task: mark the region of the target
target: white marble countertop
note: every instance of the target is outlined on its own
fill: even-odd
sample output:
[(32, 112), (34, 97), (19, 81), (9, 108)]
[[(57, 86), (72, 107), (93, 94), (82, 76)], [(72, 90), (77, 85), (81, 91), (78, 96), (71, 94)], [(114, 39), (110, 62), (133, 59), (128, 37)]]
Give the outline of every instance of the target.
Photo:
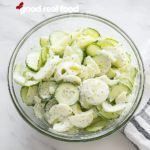
[[(19, 115), (12, 103), (8, 92), (7, 83), (7, 68), (10, 57), (15, 47), (22, 36), (31, 28), (36, 24), (41, 21), (52, 16), (60, 13), (26, 13), (22, 15), (14, 8), (22, 1), (16, 0), (11, 1), (9, 0), (0, 0), (0, 48), (1, 46), (0, 55), (0, 67), (1, 65), (0, 74), (0, 91), (1, 95), (0, 114), (1, 121), (0, 122), (0, 149), (3, 150), (54, 150), (74, 150), (78, 149), (85, 150), (96, 150), (101, 149), (108, 150), (112, 149), (113, 150), (135, 150), (134, 146), (125, 138), (123, 134), (119, 131), (113, 134), (108, 137), (96, 141), (85, 143), (68, 143), (54, 140), (43, 135), (39, 133), (29, 126)], [(103, 17), (113, 22), (122, 28), (133, 40), (139, 49), (140, 51), (146, 43), (150, 37), (150, 18), (149, 20), (150, 12), (150, 1), (148, 0), (107, 0), (75, 0), (77, 1), (69, 0), (59, 0), (55, 1), (45, 0), (24, 0), (25, 6), (49, 6), (61, 5), (68, 6), (75, 6), (79, 4), (80, 12), (85, 12), (95, 14)]]

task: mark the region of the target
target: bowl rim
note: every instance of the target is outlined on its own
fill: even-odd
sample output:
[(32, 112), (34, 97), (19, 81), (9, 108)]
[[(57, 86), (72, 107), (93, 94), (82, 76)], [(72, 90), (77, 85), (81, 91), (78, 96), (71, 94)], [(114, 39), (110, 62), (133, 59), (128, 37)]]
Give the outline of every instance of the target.
[[(122, 29), (112, 22), (104, 18), (97, 15), (86, 13), (64, 13), (62, 14), (53, 16), (46, 19), (38, 23), (34, 26), (28, 31), (27, 31), (19, 41), (11, 55), (10, 60), (8, 65), (7, 74), (7, 84), (9, 93), (12, 101), (15, 107), (19, 114), (23, 119), (26, 122), (33, 128), (37, 131), (47, 136), (57, 140), (68, 142), (84, 142), (93, 141), (99, 139), (100, 139), (109, 135), (110, 135), (118, 130), (122, 127), (126, 125), (132, 117), (133, 116), (135, 112), (138, 108), (140, 104), (144, 93), (145, 85), (145, 70), (143, 61), (139, 51), (137, 47), (130, 37), (125, 33)], [(13, 98), (13, 96), (11, 92), (11, 88), (9, 84), (9, 76), (11, 64), (11, 62), (15, 52), (16, 52), (17, 48), (22, 42), (23, 40), (26, 36), (28, 34), (41, 24), (48, 21), (53, 19), (57, 18), (61, 19), (59, 17), (69, 16), (69, 15), (84, 15), (78, 17), (88, 16), (100, 19), (106, 21), (108, 23), (112, 25), (121, 31), (124, 35), (121, 35), (128, 41), (126, 38), (127, 37), (133, 45), (137, 52), (140, 60), (141, 61), (141, 65), (143, 70), (143, 77), (142, 92), (140, 96), (139, 95), (139, 100), (137, 104), (131, 113), (132, 114), (128, 116), (125, 121), (122, 121), (122, 123), (118, 125), (115, 129), (103, 135), (97, 137), (86, 139), (73, 140), (71, 139), (65, 139), (53, 136), (53, 135), (48, 134), (41, 129), (39, 129), (32, 124), (30, 122), (22, 113), (17, 106)], [(44, 23), (43, 27), (45, 25)], [(114, 29), (112, 26), (111, 27)], [(119, 33), (121, 34), (120, 31)], [(123, 36), (125, 35), (126, 37)], [(72, 17), (74, 16), (71, 16)]]

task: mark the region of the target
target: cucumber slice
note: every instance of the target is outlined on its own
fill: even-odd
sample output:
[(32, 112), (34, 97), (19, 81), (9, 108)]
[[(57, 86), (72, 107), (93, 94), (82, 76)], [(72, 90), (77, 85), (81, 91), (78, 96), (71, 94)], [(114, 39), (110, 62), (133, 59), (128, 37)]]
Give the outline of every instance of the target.
[(69, 130), (66, 132), (64, 133), (71, 134), (75, 134), (79, 133), (79, 128), (74, 126), (74, 127)]
[(37, 94), (37, 91), (38, 87), (37, 86), (29, 87), (30, 88), (23, 86), (21, 89), (20, 93), (21, 95), (22, 101), (28, 106), (33, 106), (34, 104), (34, 96), (38, 95)]
[(129, 70), (131, 76), (134, 77), (136, 76), (137, 70), (135, 67), (131, 67)]
[(86, 53), (84, 51), (83, 53), (83, 59), (81, 63), (83, 63), (85, 58), (87, 57)]
[(26, 81), (24, 77), (22, 76), (21, 71), (23, 67), (24, 66), (20, 63), (16, 64), (16, 65), (14, 69), (13, 76), (13, 78), (16, 83), (21, 85), (24, 86)]
[(104, 50), (98, 51), (97, 50), (97, 55), (102, 54), (107, 55), (110, 59), (112, 64), (116, 63), (115, 62), (116, 60), (117, 62), (117, 60), (114, 55), (110, 52), (103, 49)]
[(70, 46), (72, 47), (73, 46), (77, 46), (77, 41), (73, 41)]
[(72, 49), (73, 48), (67, 45), (66, 49), (64, 51), (63, 60), (66, 56), (67, 57), (71, 55), (76, 54)]
[(67, 63), (69, 62), (65, 62), (61, 63), (58, 67), (57, 65), (57, 70), (55, 72), (54, 77), (57, 82), (60, 81), (62, 81), (64, 78), (65, 77), (68, 75), (78, 75), (76, 74), (80, 73), (81, 69), (81, 66), (76, 63), (71, 62)]
[[(40, 81), (31, 81), (33, 80), (29, 81), (26, 81), (27, 77), (23, 77), (26, 76), (27, 76), (27, 72), (29, 76), (30, 74), (31, 75), (30, 78), (31, 79), (33, 77), (34, 73), (33, 72), (29, 70), (24, 72), (23, 76), (22, 77), (21, 70), (23, 66), (21, 63), (18, 63), (15, 67), (13, 76), (14, 80), (16, 83), (21, 85), (24, 86), (30, 87), (31, 86), (38, 85)], [(28, 78), (29, 80), (29, 77)]]
[(34, 96), (34, 102), (37, 104), (41, 103), (41, 98), (37, 97), (39, 96)]
[(130, 90), (132, 90), (133, 86), (129, 79), (124, 78), (120, 80), (122, 84), (123, 84), (129, 87)]
[(111, 102), (116, 98), (123, 92), (126, 92), (128, 96), (128, 93), (129, 95), (131, 91), (128, 86), (127, 86), (123, 84), (117, 84), (113, 86), (110, 90), (109, 96), (108, 97)]
[(61, 119), (66, 117), (72, 114), (72, 109), (66, 104), (64, 104), (60, 103), (60, 104), (52, 106), (52, 108), (50, 110), (48, 114), (50, 116), (47, 117), (47, 121), (51, 124), (53, 124), (59, 121), (57, 120), (60, 119)]
[(43, 66), (42, 59), (42, 52), (41, 50), (40, 55), (38, 62), (38, 70), (41, 70), (39, 69)]
[(54, 87), (50, 87), (49, 90), (49, 92), (52, 96), (55, 92), (55, 88)]
[(40, 80), (43, 79), (48, 76), (51, 77), (51, 74), (52, 76), (56, 68), (54, 67), (61, 61), (63, 60), (58, 57), (60, 56), (54, 56), (53, 58), (51, 57), (48, 59), (47, 60), (46, 64), (43, 66), (45, 67), (43, 67), (34, 75), (34, 79), (36, 80)]
[(46, 103), (44, 108), (45, 110), (45, 112), (49, 112), (49, 111), (52, 107), (53, 106), (57, 104), (58, 104), (55, 98), (54, 98), (52, 99), (51, 99)]
[(86, 99), (85, 95), (81, 95), (79, 101), (81, 105), (82, 108), (87, 109), (91, 109), (93, 105), (88, 103)]
[(72, 43), (72, 37), (73, 36), (69, 35), (67, 36), (63, 39), (60, 41), (59, 45), (65, 48), (66, 48), (67, 44), (68, 45), (70, 46)]
[[(64, 52), (64, 53), (63, 57), (64, 61), (71, 61), (76, 63), (80, 65), (81, 65), (81, 59), (82, 61), (81, 56), (83, 58), (82, 54), (83, 54), (82, 50), (78, 49), (80, 48), (73, 50), (73, 48), (69, 46), (67, 46)], [(74, 51), (77, 50), (79, 51)]]
[(101, 55), (97, 55), (93, 57), (93, 60), (97, 63), (98, 67), (99, 65), (100, 73), (96, 75), (99, 76), (107, 73), (111, 67), (111, 60), (110, 59), (107, 55), (103, 54), (99, 54)]
[(54, 98), (52, 99), (51, 99), (47, 102), (46, 103), (44, 108), (45, 112), (44, 117), (46, 121), (48, 120), (49, 116), (49, 112), (52, 107), (57, 104), (58, 104), (55, 98)]
[(49, 45), (49, 38), (47, 37), (42, 36), (41, 38), (40, 36), (40, 46), (43, 47), (46, 45)]
[[(93, 124), (103, 119), (105, 119), (99, 116), (95, 117), (97, 118), (94, 118), (91, 124)], [(98, 112), (96, 106), (95, 108), (98, 114)]]
[(86, 28), (88, 29), (85, 29), (81, 32), (86, 36), (90, 35), (91, 37), (96, 38), (100, 37), (100, 35), (98, 31), (94, 29), (90, 28)]
[(110, 42), (115, 46), (120, 42), (115, 41), (117, 40), (106, 38), (105, 40)]
[(30, 69), (26, 68), (26, 69), (23, 73), (23, 78), (24, 76), (26, 80), (28, 80), (32, 79), (34, 75), (36, 72), (31, 71)]
[(44, 46), (41, 51), (42, 59), (42, 64), (44, 65), (46, 63), (47, 59), (47, 55), (49, 52), (49, 47), (48, 46)]
[(45, 78), (41, 81), (48, 82), (46, 81), (51, 81), (55, 82), (54, 76), (53, 78), (52, 76), (48, 78)]
[(27, 97), (28, 89), (30, 88), (23, 86), (20, 91), (20, 93), (23, 103), (26, 103), (24, 104), (28, 105), (28, 101)]
[(83, 65), (87, 66), (90, 65), (94, 68), (92, 69), (95, 69), (95, 72), (93, 73), (98, 74), (100, 73), (99, 65), (98, 67), (97, 61), (96, 63), (90, 56), (87, 56), (84, 60)]
[(58, 103), (62, 103), (66, 104), (70, 106), (73, 105), (79, 100), (80, 96), (80, 92), (78, 88), (78, 87), (73, 84), (69, 83), (62, 83), (60, 84), (59, 84), (55, 92), (55, 96), (54, 94), (55, 97), (58, 102)]
[(113, 65), (118, 68), (122, 68), (125, 64), (125, 56), (123, 52), (121, 45), (120, 47), (115, 48), (117, 47), (105, 47), (105, 51), (106, 51), (111, 54), (116, 58), (116, 61), (111, 63), (113, 64)]
[(74, 41), (75, 39), (76, 41), (76, 38), (81, 36), (83, 34), (81, 32), (77, 31), (76, 32), (72, 32), (70, 33), (72, 36)]
[(64, 47), (62, 46), (56, 45), (52, 45), (54, 46), (50, 46), (50, 50), (56, 55), (60, 55), (58, 56), (63, 57), (64, 51)]
[(102, 50), (101, 46), (98, 45), (94, 43), (90, 44), (86, 49), (86, 54), (91, 56), (95, 56), (97, 53), (97, 51)]
[(120, 117), (120, 112), (115, 112), (109, 113), (111, 112), (105, 112), (102, 107), (101, 105), (100, 105), (96, 107), (100, 116), (103, 118), (110, 120), (112, 120), (116, 119)]
[(64, 118), (66, 119), (61, 120), (61, 122), (57, 123), (54, 124), (53, 129), (54, 130), (58, 132), (65, 132), (69, 130), (74, 127), (70, 122), (68, 118)]
[(79, 104), (80, 103), (78, 103), (74, 104), (72, 107), (71, 105), (72, 111), (75, 115), (77, 114), (81, 114), (82, 112), (81, 108)]
[(93, 116), (92, 111), (87, 111), (89, 112), (82, 112), (81, 114), (77, 114), (74, 116), (69, 117), (69, 120), (71, 123), (73, 125), (80, 128), (84, 128), (88, 126), (93, 120)]
[(68, 34), (62, 31), (55, 30), (57, 31), (54, 31), (50, 34), (49, 39), (50, 45), (59, 45), (60, 41), (65, 38)]
[(128, 74), (121, 74), (118, 78), (121, 80), (125, 78), (129, 80), (133, 86), (134, 82), (134, 78)]
[(27, 67), (31, 70), (36, 72), (40, 69), (41, 63), (41, 52), (32, 52), (28, 54), (26, 58), (26, 61), (25, 62)]
[(125, 108), (127, 104), (122, 102), (123, 103), (119, 103), (112, 106), (112, 105), (105, 101), (105, 102), (102, 103), (103, 110), (106, 112), (112, 112), (110, 113), (120, 111), (124, 109)]
[(106, 127), (107, 127), (107, 126), (109, 122), (109, 121), (100, 117), (99, 116), (97, 120), (96, 118), (96, 122), (93, 122), (87, 127), (84, 129), (88, 132), (96, 132), (100, 131)]
[(102, 75), (102, 76), (95, 78), (103, 81), (108, 85), (111, 86), (115, 85), (120, 81), (118, 80), (110, 80), (106, 75)]
[(125, 55), (126, 57), (125, 64), (127, 65), (131, 64), (131, 54), (128, 54), (126, 51)]
[(80, 85), (81, 84), (81, 80), (78, 76), (72, 75), (68, 75), (64, 77), (63, 80), (64, 82), (68, 82), (72, 83), (76, 85)]
[(93, 105), (98, 105), (102, 103), (102, 102), (106, 100), (109, 94), (109, 89), (108, 85), (104, 82), (95, 78), (91, 78), (93, 79), (90, 79), (83, 81), (80, 87), (81, 93), (81, 95), (85, 95), (86, 99), (87, 102)]
[(81, 61), (77, 54), (73, 54), (71, 55), (64, 58), (65, 63), (67, 61), (79, 64), (80, 65), (81, 65)]
[(26, 105), (29, 106), (33, 106), (35, 104), (34, 101), (34, 96), (38, 96), (38, 86), (31, 86), (33, 87), (29, 87), (27, 94), (27, 100), (28, 98), (27, 103)]
[(93, 119), (97, 118), (98, 117), (98, 113), (96, 108), (94, 106), (89, 110), (86, 112), (91, 111), (93, 115)]
[(115, 71), (114, 71), (111, 67), (108, 72), (106, 74), (108, 78), (113, 79), (116, 75)]
[(41, 82), (39, 81), (26, 81), (25, 86), (29, 87), (37, 85)]
[(51, 87), (54, 88), (54, 92), (55, 91), (57, 86), (56, 82), (41, 82), (39, 85), (38, 92), (39, 90), (39, 96), (43, 101), (47, 101), (50, 100), (53, 95), (54, 94), (50, 94), (50, 89)]
[(38, 118), (42, 120), (43, 118), (44, 120), (44, 115), (45, 113), (44, 108), (45, 104), (41, 103), (38, 103), (34, 105), (33, 110), (34, 115)]
[(95, 40), (92, 38), (85, 38), (87, 39), (80, 40), (77, 44), (79, 48), (83, 51), (85, 51), (88, 45), (94, 42)]
[(78, 55), (82, 63), (84, 56), (84, 54), (82, 50), (76, 45), (72, 46), (71, 45), (72, 50)]
[[(131, 93), (132, 94), (130, 94), (127, 96), (126, 97), (125, 103), (126, 101), (129, 105), (129, 102), (131, 105), (134, 99), (135, 99), (135, 95)], [(115, 99), (116, 103), (118, 102), (116, 101)]]
[(136, 76), (137, 70), (136, 68), (131, 65), (127, 65), (122, 68), (120, 69), (119, 70), (121, 74), (124, 73), (128, 74), (132, 77), (134, 78)]
[(103, 50), (106, 46), (107, 47), (113, 46), (114, 48), (114, 44), (111, 42), (105, 39), (106, 40), (101, 40), (96, 42), (96, 44), (102, 47)]
[[(126, 97), (127, 99), (126, 95), (127, 93), (126, 92), (122, 92), (115, 100), (116, 105), (117, 104), (126, 102)], [(131, 95), (130, 93), (129, 95)]]
[(85, 79), (93, 78), (95, 75), (95, 70), (92, 65), (86, 65), (88, 66), (81, 65), (81, 71), (78, 75), (82, 81), (87, 80)]

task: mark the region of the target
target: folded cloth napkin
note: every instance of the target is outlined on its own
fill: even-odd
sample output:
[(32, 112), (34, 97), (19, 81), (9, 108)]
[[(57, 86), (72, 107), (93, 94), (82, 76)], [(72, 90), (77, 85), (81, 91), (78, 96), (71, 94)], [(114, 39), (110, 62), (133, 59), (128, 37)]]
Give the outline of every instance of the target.
[(146, 79), (145, 86), (145, 91), (143, 96), (142, 101), (137, 111), (133, 117), (127, 125), (122, 128), (122, 132), (133, 144), (137, 149), (138, 150), (150, 150), (150, 90), (150, 68), (150, 39), (141, 53), (142, 57), (144, 62)]

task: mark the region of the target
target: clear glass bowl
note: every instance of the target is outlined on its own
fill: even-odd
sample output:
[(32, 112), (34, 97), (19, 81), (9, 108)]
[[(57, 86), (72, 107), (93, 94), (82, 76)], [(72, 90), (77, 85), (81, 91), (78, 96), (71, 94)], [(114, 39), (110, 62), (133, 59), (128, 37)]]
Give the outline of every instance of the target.
[[(35, 129), (41, 133), (55, 139), (64, 141), (73, 142), (81, 142), (90, 141), (102, 138), (111, 134), (119, 129), (126, 124), (133, 115), (137, 108), (140, 103), (143, 94), (145, 82), (145, 77), (144, 66), (139, 51), (136, 46), (127, 34), (115, 24), (101, 17), (89, 14), (81, 13), (72, 13), (70, 14), (64, 14), (52, 17), (41, 22), (35, 26), (29, 31), (24, 35), (17, 45), (11, 57), (8, 68), (8, 86), (11, 98), (18, 112), (25, 121)], [(113, 34), (113, 38), (123, 44), (126, 50), (130, 53), (132, 57), (132, 61), (141, 72), (137, 77), (136, 81), (137, 81), (138, 86), (135, 92), (135, 100), (130, 110), (119, 119), (115, 121), (109, 126), (100, 132), (94, 133), (79, 132), (78, 134), (74, 134), (58, 133), (52, 130), (51, 127), (45, 124), (40, 120), (35, 117), (31, 108), (26, 106), (22, 101), (20, 95), (20, 86), (13, 81), (13, 69), (16, 63), (20, 62), (25, 65), (25, 56), (31, 51), (29, 47), (36, 45), (36, 46), (32, 51), (40, 50), (39, 39), (40, 36), (48, 36), (54, 30), (62, 30), (68, 32), (75, 30), (78, 27), (84, 28), (91, 27), (98, 30), (101, 35), (107, 35), (107, 37), (111, 37)]]

